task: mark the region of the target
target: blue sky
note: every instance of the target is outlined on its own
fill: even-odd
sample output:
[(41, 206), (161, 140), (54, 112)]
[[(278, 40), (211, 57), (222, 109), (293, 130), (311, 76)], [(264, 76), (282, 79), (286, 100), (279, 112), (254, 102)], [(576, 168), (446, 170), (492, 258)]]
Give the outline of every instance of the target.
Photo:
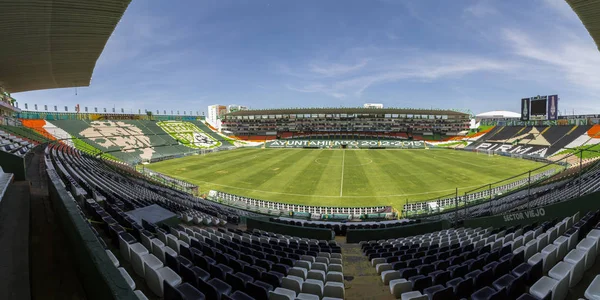
[(574, 12), (563, 0), (505, 0), (501, 1), (469, 0), (363, 0), (326, 1), (236, 0), (154, 1), (133, 0), (97, 63), (90, 87), (76, 89), (58, 89), (13, 94), (21, 106), (28, 104), (69, 106), (71, 111), (74, 105), (123, 108), (127, 111), (142, 109), (205, 111), (210, 104), (239, 104), (257, 108), (290, 107), (355, 107), (367, 102), (382, 103), (387, 107), (440, 108), (470, 109), (476, 113), (492, 110), (519, 110), (519, 98), (536, 95), (559, 94), (561, 113), (600, 113), (600, 52)]

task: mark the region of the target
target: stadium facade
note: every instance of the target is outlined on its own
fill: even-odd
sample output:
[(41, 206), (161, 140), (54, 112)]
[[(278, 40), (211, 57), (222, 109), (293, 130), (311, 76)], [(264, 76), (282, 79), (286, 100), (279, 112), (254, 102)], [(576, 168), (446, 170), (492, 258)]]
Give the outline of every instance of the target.
[(223, 130), (231, 132), (236, 136), (243, 137), (253, 137), (289, 138), (300, 135), (304, 136), (313, 134), (318, 135), (329, 134), (333, 136), (355, 135), (359, 136), (362, 133), (373, 133), (382, 137), (416, 139), (430, 138), (448, 136), (456, 136), (461, 132), (469, 130), (470, 120), (470, 114), (449, 110), (407, 109), (402, 108), (295, 108), (291, 109), (278, 109), (250, 110), (234, 112), (225, 115), (222, 121)]

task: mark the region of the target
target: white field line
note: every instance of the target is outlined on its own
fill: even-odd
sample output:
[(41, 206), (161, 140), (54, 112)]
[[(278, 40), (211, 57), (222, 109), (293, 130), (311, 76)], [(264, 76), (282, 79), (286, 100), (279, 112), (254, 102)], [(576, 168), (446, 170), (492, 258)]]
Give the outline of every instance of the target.
[(345, 149), (343, 152), (342, 163), (341, 180), (340, 193), (340, 197), (344, 196), (343, 195), (343, 188), (344, 176), (344, 172), (345, 154)]
[[(252, 189), (220, 184), (212, 182), (197, 180), (193, 180), (196, 182), (218, 186), (234, 189), (248, 191), (253, 192), (257, 192), (271, 194), (282, 195), (303, 197), (326, 198), (379, 198), (398, 197), (402, 197), (419, 195), (423, 195), (435, 193), (444, 192), (455, 191), (455, 188), (418, 193), (404, 194), (381, 195), (373, 196), (374, 195), (358, 196), (347, 196), (321, 195), (312, 195), (304, 194), (288, 193), (272, 191)], [(459, 187), (459, 189), (465, 189), (478, 187), (482, 187), (484, 185), (474, 185), (472, 186)], [(179, 178), (174, 176), (173, 176), (175, 178)]]

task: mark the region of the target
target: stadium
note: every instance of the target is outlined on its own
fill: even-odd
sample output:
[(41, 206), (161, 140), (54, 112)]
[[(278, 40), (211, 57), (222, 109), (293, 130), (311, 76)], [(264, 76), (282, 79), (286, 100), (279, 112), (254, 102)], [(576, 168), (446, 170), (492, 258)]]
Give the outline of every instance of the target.
[[(2, 1), (0, 15), (10, 25), (0, 26), (0, 36), (6, 45), (0, 52), (0, 191), (1, 299), (272, 299), (276, 300), (315, 299), (600, 299), (600, 179), (600, 115), (562, 113), (558, 94), (526, 96), (511, 101), (520, 112), (492, 111), (475, 114), (469, 109), (436, 108), (418, 101), (419, 107), (388, 107), (372, 102), (360, 107), (280, 107), (208, 106), (208, 116), (198, 111), (132, 110), (99, 107), (85, 101), (70, 108), (66, 105), (18, 103), (20, 92), (90, 86), (108, 42), (130, 7), (130, 0), (94, 3), (71, 1)], [(594, 27), (600, 8), (598, 1), (566, 1), (598, 46), (600, 35)]]

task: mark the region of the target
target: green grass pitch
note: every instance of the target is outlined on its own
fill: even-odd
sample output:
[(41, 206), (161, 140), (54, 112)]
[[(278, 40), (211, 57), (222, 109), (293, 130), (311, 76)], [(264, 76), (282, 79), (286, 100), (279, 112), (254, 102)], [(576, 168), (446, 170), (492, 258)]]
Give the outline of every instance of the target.
[(542, 164), (527, 160), (462, 151), (438, 149), (402, 150), (322, 150), (300, 149), (264, 149), (254, 148), (219, 152), (200, 156), (192, 156), (150, 164), (146, 167), (170, 176), (190, 182), (199, 186), (202, 194), (212, 189), (258, 199), (298, 204), (322, 206), (365, 206), (390, 205), (400, 210), (405, 203), (453, 195), (457, 186), (461, 194), (486, 184), (496, 182), (541, 166)]

